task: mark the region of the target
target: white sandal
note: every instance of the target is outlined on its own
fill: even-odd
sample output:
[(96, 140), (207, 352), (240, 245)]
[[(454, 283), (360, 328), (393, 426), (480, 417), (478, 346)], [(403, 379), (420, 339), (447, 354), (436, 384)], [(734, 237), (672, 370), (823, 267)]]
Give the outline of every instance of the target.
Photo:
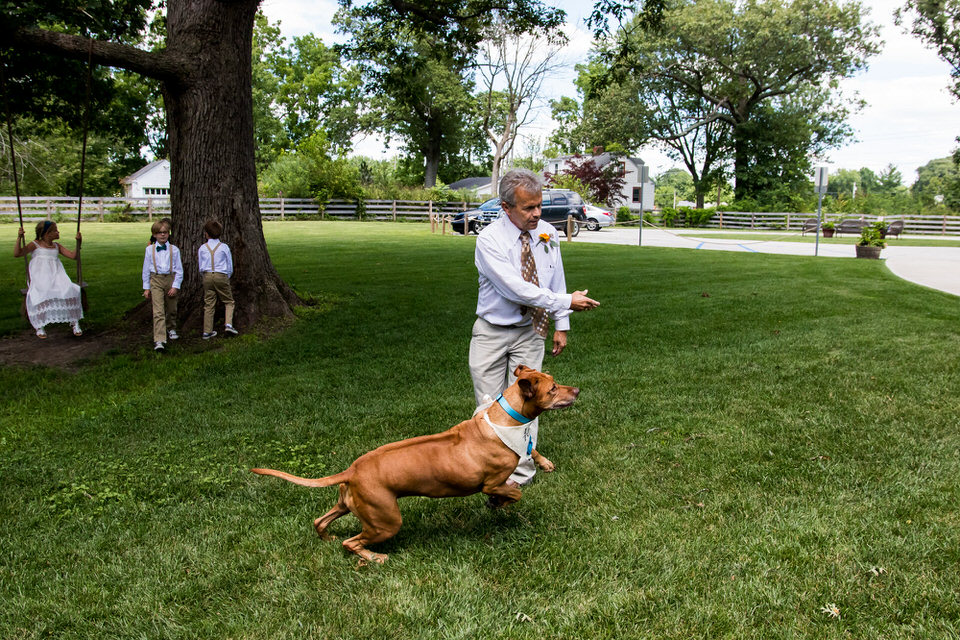
[(77, 320), (72, 325), (73, 336), (82, 336), (82, 331)]
[(36, 332), (36, 336), (41, 339), (46, 339), (47, 335), (44, 328), (40, 327), (42, 328), (37, 329)]

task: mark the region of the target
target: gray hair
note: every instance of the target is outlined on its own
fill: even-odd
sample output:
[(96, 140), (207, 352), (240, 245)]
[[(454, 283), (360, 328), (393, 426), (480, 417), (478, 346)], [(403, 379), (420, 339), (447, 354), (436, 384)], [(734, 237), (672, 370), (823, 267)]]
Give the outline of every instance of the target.
[(539, 193), (542, 189), (543, 184), (542, 179), (539, 175), (528, 169), (522, 168), (516, 168), (510, 170), (504, 175), (499, 184), (499, 194), (502, 201), (512, 206), (516, 204), (515, 192), (517, 188), (521, 188), (525, 191), (533, 193)]

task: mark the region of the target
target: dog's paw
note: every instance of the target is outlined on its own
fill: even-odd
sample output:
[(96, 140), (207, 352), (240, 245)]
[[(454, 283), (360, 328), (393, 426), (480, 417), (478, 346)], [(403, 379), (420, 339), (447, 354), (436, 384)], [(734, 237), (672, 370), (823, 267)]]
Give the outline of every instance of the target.
[(554, 471), (556, 467), (550, 460), (542, 456), (540, 456), (535, 462), (538, 468), (545, 472), (549, 473)]
[(367, 551), (368, 557), (361, 556), (358, 561), (357, 568), (366, 566), (372, 562), (378, 564), (384, 564), (388, 558), (388, 555)]

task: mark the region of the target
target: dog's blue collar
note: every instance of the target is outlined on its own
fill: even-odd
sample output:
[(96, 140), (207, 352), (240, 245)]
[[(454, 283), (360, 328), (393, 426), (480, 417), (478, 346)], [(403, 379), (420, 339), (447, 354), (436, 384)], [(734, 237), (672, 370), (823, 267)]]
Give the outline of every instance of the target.
[(515, 420), (525, 425), (533, 420), (524, 416), (512, 408), (501, 392), (496, 399), (496, 402)]

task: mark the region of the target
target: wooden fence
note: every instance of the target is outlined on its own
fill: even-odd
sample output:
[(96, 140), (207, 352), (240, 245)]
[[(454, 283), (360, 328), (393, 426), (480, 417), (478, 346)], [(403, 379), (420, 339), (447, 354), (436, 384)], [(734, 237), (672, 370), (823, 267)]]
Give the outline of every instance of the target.
[[(410, 221), (428, 222), (440, 215), (451, 215), (467, 209), (477, 207), (479, 203), (382, 200), (367, 200), (359, 208), (356, 202), (335, 200), (320, 204), (311, 199), (260, 198), (261, 217), (269, 220), (326, 219)], [(167, 198), (88, 197), (83, 200), (83, 219), (93, 221), (122, 221), (143, 220), (148, 221), (170, 215), (170, 204)], [(739, 230), (771, 230), (800, 231), (804, 221), (815, 216), (811, 214), (780, 213), (720, 212), (713, 215), (703, 227)], [(21, 197), (24, 220), (35, 221), (44, 219), (76, 220), (78, 199), (71, 197)], [(900, 219), (905, 221), (904, 233), (919, 235), (960, 235), (960, 216), (911, 214), (900, 216), (883, 216), (887, 222)], [(17, 220), (17, 206), (15, 197), (0, 197), (0, 221)], [(841, 218), (871, 222), (879, 216), (824, 214), (824, 221), (838, 222)], [(676, 224), (682, 227), (682, 213)]]
[[(816, 214), (784, 213), (717, 212), (701, 228), (716, 228), (736, 230), (771, 230), (800, 231), (806, 220), (816, 218)], [(916, 214), (904, 215), (857, 215), (823, 214), (823, 222), (831, 221), (837, 223), (842, 219), (854, 219), (870, 223), (881, 218), (888, 223), (897, 220), (904, 220), (904, 234), (927, 235), (960, 235), (960, 216)], [(683, 226), (683, 218), (681, 214), (676, 222), (676, 226)]]
[[(456, 202), (452, 203), (438, 203), (424, 201), (366, 200), (359, 209), (356, 202), (333, 200), (321, 205), (312, 199), (272, 198), (261, 198), (259, 204), (262, 218), (270, 220), (302, 219), (354, 219), (429, 222), (434, 215), (452, 214), (479, 206), (479, 203)], [(170, 201), (165, 198), (84, 197), (82, 213), (83, 220), (100, 221), (150, 221), (170, 215)], [(24, 219), (35, 222), (43, 219), (76, 220), (79, 199), (72, 197), (21, 197), (21, 207)], [(0, 221), (17, 220), (18, 213), (16, 197), (0, 197)]]

